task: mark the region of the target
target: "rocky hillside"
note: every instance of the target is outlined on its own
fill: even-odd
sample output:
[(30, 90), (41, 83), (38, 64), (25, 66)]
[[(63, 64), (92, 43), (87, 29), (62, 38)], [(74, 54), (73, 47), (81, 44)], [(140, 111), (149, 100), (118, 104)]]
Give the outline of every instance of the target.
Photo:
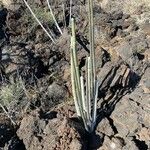
[[(150, 48), (150, 4), (149, 0), (112, 0), (94, 0), (94, 9), (96, 64), (97, 75), (100, 83), (98, 94), (98, 112), (96, 128), (94, 133), (88, 134), (85, 130), (81, 119), (77, 118), (73, 102), (71, 86), (70, 71), (70, 49), (69, 0), (60, 1), (56, 0), (51, 1), (52, 8), (60, 26), (63, 32), (61, 36), (55, 25), (47, 9), (46, 0), (29, 1), (30, 6), (46, 28), (50, 30), (56, 40), (56, 44), (52, 43), (45, 33), (34, 19), (25, 5), (22, 0), (2, 1), (0, 5), (0, 149), (5, 150), (102, 150), (150, 150)], [(79, 60), (79, 66), (82, 72), (85, 73), (85, 63), (86, 57), (89, 52), (88, 25), (87, 4), (86, 0), (73, 0), (72, 12), (76, 22), (77, 51)]]

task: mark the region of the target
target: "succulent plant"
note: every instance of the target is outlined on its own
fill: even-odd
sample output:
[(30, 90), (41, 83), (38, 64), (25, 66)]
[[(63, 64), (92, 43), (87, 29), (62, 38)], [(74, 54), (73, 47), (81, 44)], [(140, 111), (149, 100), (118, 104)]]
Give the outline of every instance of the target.
[(84, 80), (83, 76), (80, 76), (80, 72), (78, 64), (77, 55), (76, 43), (75, 28), (75, 21), (73, 17), (71, 20), (72, 27), (71, 44), (71, 75), (72, 85), (72, 89), (74, 100), (76, 111), (78, 116), (82, 118), (85, 128), (88, 132), (92, 132), (94, 129), (96, 122), (97, 106), (98, 86), (98, 82), (96, 78), (95, 59), (94, 39), (94, 30), (93, 11), (93, 2), (92, 0), (88, 0), (89, 12), (89, 29), (90, 49), (90, 54), (87, 58), (86, 63), (86, 80), (84, 85)]

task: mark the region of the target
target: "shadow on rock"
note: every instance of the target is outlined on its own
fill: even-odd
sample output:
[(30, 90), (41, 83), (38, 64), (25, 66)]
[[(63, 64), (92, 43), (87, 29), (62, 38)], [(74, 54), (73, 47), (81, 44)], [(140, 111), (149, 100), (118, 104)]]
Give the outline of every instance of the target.
[[(118, 133), (117, 129), (116, 128), (113, 123), (113, 121), (110, 117), (116, 106), (116, 105), (122, 98), (124, 96), (128, 93), (130, 93), (135, 89), (138, 84), (140, 80), (140, 76), (139, 76), (130, 69), (127, 65), (122, 62), (119, 62), (118, 65), (112, 65), (111, 62), (107, 62), (103, 67), (99, 73), (98, 76), (99, 81), (100, 79), (99, 94), (99, 99), (98, 105), (99, 107), (97, 111), (98, 116), (97, 120), (97, 124), (95, 132), (92, 136), (89, 137), (89, 147), (93, 148), (91, 149), (96, 149), (101, 148), (99, 147), (103, 145), (104, 138), (105, 136), (101, 133), (103, 133), (102, 129), (100, 129), (100, 134), (98, 130), (100, 121), (101, 122), (108, 122), (108, 123), (111, 127), (110, 126), (111, 130), (108, 128), (109, 129), (105, 129), (109, 131), (108, 136), (112, 137), (111, 136), (111, 132), (112, 132), (113, 135)], [(94, 147), (92, 146), (93, 144), (92, 140), (94, 137)], [(103, 125), (101, 126), (104, 126), (106, 128), (106, 125), (102, 123)], [(103, 128), (104, 127), (100, 127), (101, 128)]]

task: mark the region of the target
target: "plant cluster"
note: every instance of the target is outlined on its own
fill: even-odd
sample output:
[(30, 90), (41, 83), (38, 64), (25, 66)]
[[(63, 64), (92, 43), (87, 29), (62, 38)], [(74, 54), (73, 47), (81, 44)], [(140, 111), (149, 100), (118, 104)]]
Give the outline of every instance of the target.
[(81, 75), (80, 77), (80, 72), (77, 59), (76, 39), (75, 28), (75, 22), (73, 17), (72, 20), (72, 26), (71, 45), (71, 72), (72, 88), (75, 106), (78, 117), (79, 116), (82, 118), (85, 128), (88, 132), (93, 132), (96, 122), (97, 106), (98, 86), (98, 82), (96, 77), (95, 64), (95, 58), (94, 39), (94, 30), (93, 11), (93, 1), (91, 0), (88, 1), (89, 15), (89, 29), (90, 49), (90, 54), (87, 58), (86, 63), (86, 81), (84, 85), (84, 77)]
[(23, 92), (23, 90), (22, 86), (20, 82), (16, 82), (12, 81), (11, 83), (2, 85), (0, 89), (0, 103), (8, 108), (9, 108), (9, 107), (11, 104), (12, 103), (15, 101), (17, 101), (15, 102), (19, 101), (22, 96)]
[(11, 83), (5, 83), (1, 85), (0, 92), (0, 108), (2, 108), (2, 109), (10, 119), (13, 124), (15, 124), (15, 123), (9, 115), (8, 110), (9, 110), (11, 106), (15, 105), (19, 102), (22, 97), (24, 93), (23, 83), (22, 80), (17, 80), (16, 82), (12, 80), (12, 81), (9, 82)]

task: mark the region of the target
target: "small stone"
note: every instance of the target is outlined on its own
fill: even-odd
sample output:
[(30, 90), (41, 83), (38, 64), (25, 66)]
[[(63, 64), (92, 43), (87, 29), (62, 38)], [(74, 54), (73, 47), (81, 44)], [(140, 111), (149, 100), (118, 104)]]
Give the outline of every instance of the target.
[(114, 20), (118, 20), (122, 18), (123, 16), (123, 12), (121, 10), (120, 12), (116, 11), (112, 14), (114, 15), (112, 16)]
[(97, 150), (122, 150), (123, 146), (122, 141), (119, 139), (115, 137), (111, 138), (107, 136), (105, 136), (104, 141), (102, 147), (101, 147)]
[(125, 97), (118, 103), (117, 104), (114, 111), (112, 113), (111, 117), (113, 120), (113, 122), (115, 126), (116, 127), (119, 134), (120, 135), (123, 137), (124, 137), (128, 134), (129, 134), (130, 131), (131, 135), (135, 133), (133, 132), (138, 129), (139, 125), (138, 119), (139, 115), (138, 117), (138, 111), (139, 113), (140, 109), (136, 104), (135, 102), (131, 101), (130, 101), (126, 98)]
[(123, 30), (124, 29), (127, 29), (130, 25), (131, 23), (128, 21), (124, 21), (122, 25)]
[(120, 150), (139, 150), (139, 148), (137, 147), (135, 142), (133, 142), (133, 139), (126, 139), (125, 144), (126, 142), (125, 146)]
[(98, 125), (96, 131), (99, 132), (100, 132), (109, 136), (110, 136), (114, 135), (114, 132), (110, 124), (108, 119), (106, 118), (104, 118)]
[(65, 96), (65, 92), (66, 92), (64, 88), (62, 87), (64, 86), (61, 86), (54, 82), (54, 83), (51, 84), (48, 88), (49, 95), (52, 97), (56, 97), (54, 96), (59, 97), (64, 97)]
[(144, 33), (149, 36), (150, 36), (150, 23), (145, 23), (141, 28), (143, 33)]
[(73, 140), (70, 144), (70, 150), (81, 150), (82, 148), (82, 146), (79, 140), (77, 139), (73, 139)]
[(137, 139), (139, 139), (141, 141), (149, 141), (150, 137), (150, 128), (143, 127), (137, 134)]
[(140, 82), (140, 85), (144, 91), (144, 93), (150, 94), (150, 75), (149, 77), (150, 72), (150, 68), (147, 68), (145, 71), (144, 76), (143, 74), (142, 78)]
[(117, 47), (116, 50), (117, 52), (125, 62), (127, 60), (133, 55), (132, 48), (128, 42), (124, 42), (120, 44), (121, 45)]

